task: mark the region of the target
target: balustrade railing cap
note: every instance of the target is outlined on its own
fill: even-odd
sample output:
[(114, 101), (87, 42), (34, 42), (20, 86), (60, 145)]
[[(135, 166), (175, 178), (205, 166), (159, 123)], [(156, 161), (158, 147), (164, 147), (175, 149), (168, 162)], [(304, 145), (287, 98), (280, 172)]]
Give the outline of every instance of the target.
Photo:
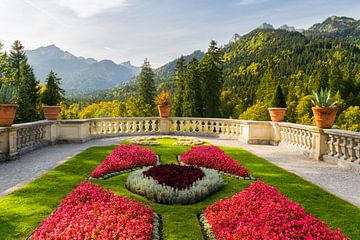
[(360, 138), (360, 132), (349, 131), (345, 130), (337, 129), (323, 129), (323, 132), (327, 134), (343, 136), (347, 137)]
[(287, 127), (300, 129), (307, 130), (315, 131), (320, 129), (317, 129), (317, 127), (308, 125), (305, 125), (293, 123), (283, 122), (278, 122), (280, 123), (276, 123), (281, 127)]

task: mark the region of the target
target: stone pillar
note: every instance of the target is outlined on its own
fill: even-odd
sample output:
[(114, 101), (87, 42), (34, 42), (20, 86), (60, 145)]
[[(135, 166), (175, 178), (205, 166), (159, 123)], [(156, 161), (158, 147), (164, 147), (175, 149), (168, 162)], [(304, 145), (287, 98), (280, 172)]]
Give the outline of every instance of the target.
[(324, 134), (323, 130), (319, 129), (314, 129), (313, 131), (312, 129), (313, 139), (312, 153), (311, 155), (312, 159), (316, 160), (321, 161), (323, 156), (327, 151), (328, 150), (326, 134)]
[(160, 118), (159, 123), (159, 128), (160, 134), (162, 134), (166, 135), (170, 133), (170, 120), (167, 118)]
[(8, 156), (10, 160), (15, 159), (18, 157), (17, 144), (17, 133), (16, 128), (11, 127), (9, 128), (8, 129), (9, 143), (8, 147), (9, 146)]
[(271, 145), (275, 145), (275, 146), (279, 145), (279, 144), (281, 140), (281, 128), (278, 123), (272, 122), (271, 121), (272, 129), (272, 138), (270, 142)]
[(52, 121), (52, 123), (48, 125), (46, 125), (45, 132), (46, 130), (44, 140), (48, 141), (51, 144), (55, 144), (57, 139), (57, 126), (56, 121)]

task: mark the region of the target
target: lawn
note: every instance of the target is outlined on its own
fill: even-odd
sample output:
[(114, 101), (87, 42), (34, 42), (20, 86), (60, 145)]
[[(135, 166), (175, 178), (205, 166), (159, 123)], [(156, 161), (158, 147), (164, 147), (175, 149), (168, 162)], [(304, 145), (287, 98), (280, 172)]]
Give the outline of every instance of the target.
[[(33, 231), (58, 205), (63, 198), (78, 186), (80, 182), (86, 180), (94, 168), (101, 163), (105, 156), (111, 152), (116, 146), (108, 146), (106, 147), (94, 147), (87, 149), (51, 171), (4, 198), (0, 198), (0, 239), (26, 239)], [(307, 212), (324, 221), (332, 228), (340, 228), (344, 234), (353, 239), (360, 239), (360, 209), (305, 180), (274, 165), (242, 149), (229, 147), (221, 147), (225, 152), (246, 167), (252, 175), (264, 182), (277, 188), (283, 194), (302, 205)], [(223, 176), (227, 183), (221, 190), (201, 202), (191, 205), (164, 205), (155, 203), (130, 192), (124, 187), (128, 172), (105, 180), (90, 180), (94, 183), (98, 184), (104, 188), (109, 188), (117, 194), (121, 194), (146, 204), (153, 208), (155, 212), (161, 214), (163, 219), (163, 239), (202, 239), (202, 235), (196, 215), (204, 210), (209, 205), (220, 199), (232, 196), (251, 184), (253, 180), (240, 180), (227, 176)], [(148, 147), (160, 154), (160, 163), (176, 163), (176, 156), (188, 149), (188, 147), (171, 145), (175, 140), (167, 139), (161, 139), (161, 145)]]

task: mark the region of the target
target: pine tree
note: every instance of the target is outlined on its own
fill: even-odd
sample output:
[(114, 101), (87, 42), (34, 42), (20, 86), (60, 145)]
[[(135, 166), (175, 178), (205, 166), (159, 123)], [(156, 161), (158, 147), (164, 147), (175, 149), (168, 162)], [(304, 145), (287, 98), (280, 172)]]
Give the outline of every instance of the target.
[(39, 119), (39, 92), (38, 86), (39, 82), (37, 82), (32, 69), (25, 59), (21, 62), (20, 67), (20, 82), (18, 85), (18, 90), (17, 103), (19, 106), (16, 113), (16, 122), (27, 122), (34, 121)]
[(318, 68), (316, 71), (314, 82), (314, 84), (313, 89), (310, 89), (316, 91), (320, 89), (325, 89), (328, 87), (329, 75), (327, 65), (323, 64), (319, 64)]
[(182, 56), (177, 60), (175, 79), (175, 84), (176, 86), (174, 95), (173, 108), (174, 115), (179, 117), (183, 116), (183, 104), (184, 100), (183, 98), (184, 90), (184, 86), (186, 70), (186, 65), (185, 60), (183, 56)]
[(185, 77), (184, 89), (183, 98), (183, 117), (202, 117), (202, 101), (201, 86), (201, 82), (200, 73), (198, 67), (199, 61), (194, 57), (189, 63), (187, 69)]
[(154, 107), (154, 101), (156, 94), (156, 90), (154, 78), (154, 73), (148, 60), (146, 59), (145, 58), (139, 77), (138, 86), (140, 99), (147, 104), (149, 104)]
[(64, 97), (65, 92), (60, 86), (61, 77), (60, 79), (55, 72), (51, 71), (50, 72), (45, 80), (46, 84), (45, 89), (43, 93), (42, 92), (41, 100), (43, 104), (50, 106), (55, 106), (59, 104), (64, 98)]
[(3, 45), (0, 41), (0, 85), (6, 81), (7, 71), (7, 57), (4, 51), (3, 50)]
[(203, 97), (203, 113), (204, 117), (220, 117), (220, 95), (222, 88), (222, 72), (220, 66), (221, 61), (220, 58), (220, 52), (215, 41), (211, 41), (210, 45), (207, 52), (203, 58), (200, 63), (200, 70), (203, 83), (202, 85)]
[(339, 67), (339, 63), (334, 62), (331, 67), (331, 69), (329, 79), (329, 88), (331, 92), (331, 95), (335, 95), (339, 90), (341, 92), (342, 83), (343, 79), (342, 77), (342, 73)]
[(12, 81), (17, 87), (20, 83), (21, 73), (21, 65), (23, 61), (27, 60), (26, 57), (25, 50), (24, 52), (24, 47), (19, 40), (15, 40), (13, 44), (10, 51), (9, 58), (9, 62), (12, 72)]

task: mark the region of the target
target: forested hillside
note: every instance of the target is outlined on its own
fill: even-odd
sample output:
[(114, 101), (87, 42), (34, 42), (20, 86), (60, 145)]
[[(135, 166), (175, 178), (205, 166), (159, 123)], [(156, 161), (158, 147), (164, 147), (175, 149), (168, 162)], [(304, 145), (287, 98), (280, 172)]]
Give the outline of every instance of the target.
[[(360, 87), (360, 51), (356, 46), (327, 39), (310, 39), (299, 33), (280, 30), (254, 30), (238, 41), (223, 48), (223, 69), (224, 83), (222, 95), (223, 104), (222, 111), (224, 117), (235, 117), (265, 119), (269, 116), (264, 110), (269, 106), (269, 102), (276, 85), (280, 84), (285, 94), (288, 107), (287, 120), (293, 122), (308, 123), (311, 116), (311, 108), (304, 106), (310, 104), (308, 95), (314, 90), (322, 88), (329, 88), (338, 99), (340, 109), (344, 110), (351, 105), (358, 105), (360, 101), (359, 91)], [(257, 111), (256, 118), (252, 115)]]
[[(219, 48), (220, 61), (219, 66), (222, 73), (220, 95), (219, 117), (261, 120), (269, 120), (268, 109), (271, 98), (277, 86), (280, 85), (285, 95), (287, 106), (287, 121), (305, 124), (313, 124), (313, 115), (311, 111), (311, 91), (323, 88), (330, 89), (334, 100), (338, 102), (338, 119), (337, 123), (340, 127), (352, 130), (360, 130), (360, 103), (360, 49), (357, 41), (358, 21), (348, 18), (330, 17), (320, 24), (316, 24), (303, 34), (295, 31), (268, 29), (256, 29)], [(188, 81), (188, 75), (201, 74), (196, 78), (192, 80), (200, 86), (208, 78), (202, 74), (201, 63), (198, 70), (188, 63), (193, 57), (200, 61), (204, 54), (196, 50), (193, 54), (184, 57), (183, 73), (176, 72), (177, 59), (159, 68), (154, 70), (154, 77), (158, 93), (162, 90), (169, 90), (177, 104), (181, 91), (177, 90), (179, 83), (179, 76), (183, 74), (184, 79), (180, 81)], [(115, 99), (126, 100), (137, 94), (137, 79), (135, 78), (130, 81), (104, 94), (104, 99)], [(195, 115), (207, 117), (202, 110)], [(346, 32), (351, 30), (351, 34), (346, 37)]]

